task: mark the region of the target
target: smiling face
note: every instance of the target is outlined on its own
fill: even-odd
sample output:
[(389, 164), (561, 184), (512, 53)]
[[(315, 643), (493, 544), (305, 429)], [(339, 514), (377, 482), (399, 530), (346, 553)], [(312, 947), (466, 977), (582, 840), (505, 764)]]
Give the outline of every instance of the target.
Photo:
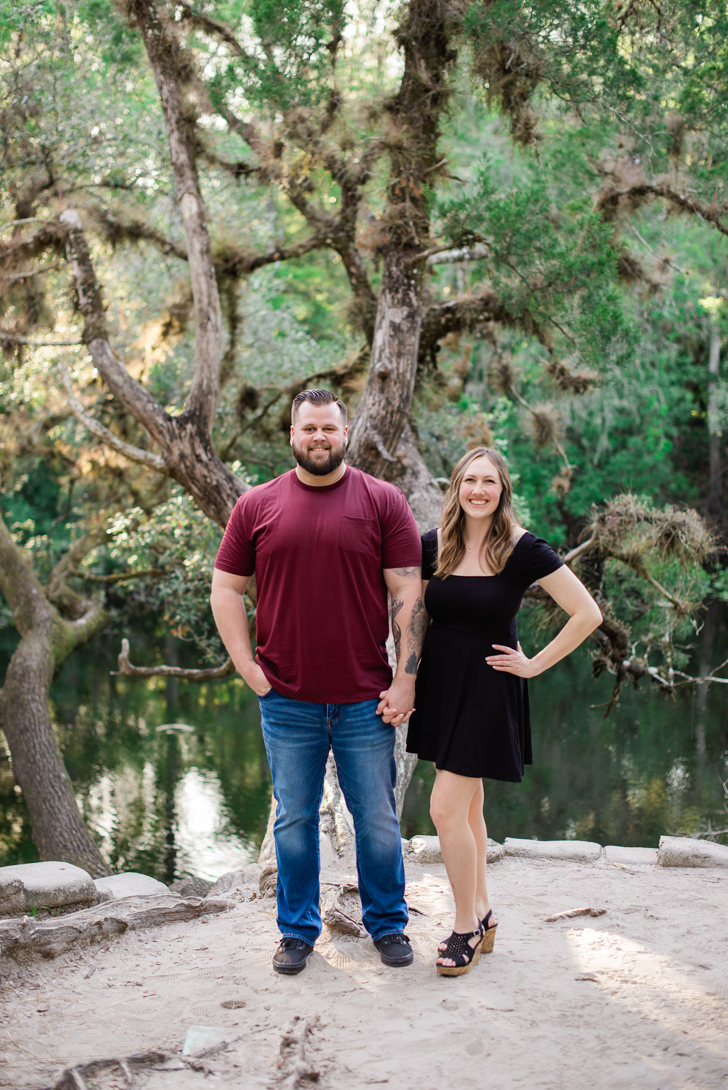
[(467, 518), (479, 521), (491, 520), (495, 514), (503, 491), (503, 487), (498, 470), (490, 458), (484, 455), (473, 460), (467, 467), (459, 488), (458, 497), (461, 508)]
[(307, 473), (319, 478), (327, 476), (335, 471), (341, 464), (344, 458), (347, 443), (348, 427), (344, 425), (341, 412), (335, 403), (320, 406), (304, 401), (298, 408), (290, 430), (290, 443), (295, 458), (299, 466)]

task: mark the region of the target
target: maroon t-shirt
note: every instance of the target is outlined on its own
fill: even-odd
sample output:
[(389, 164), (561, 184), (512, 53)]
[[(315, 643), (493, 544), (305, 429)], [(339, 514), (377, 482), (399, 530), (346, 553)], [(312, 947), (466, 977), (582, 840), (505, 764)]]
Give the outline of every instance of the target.
[(314, 487), (303, 484), (293, 469), (270, 482), (254, 487), (238, 500), (225, 531), (215, 566), (222, 571), (241, 576), (256, 575), (258, 598), (256, 622), (257, 660), (277, 694), (314, 703), (350, 703), (376, 698), (389, 686), (392, 677), (385, 648), (388, 631), (387, 592), (382, 569), (421, 565), (421, 543), (414, 518), (401, 490), (348, 466), (342, 478), (331, 486)]

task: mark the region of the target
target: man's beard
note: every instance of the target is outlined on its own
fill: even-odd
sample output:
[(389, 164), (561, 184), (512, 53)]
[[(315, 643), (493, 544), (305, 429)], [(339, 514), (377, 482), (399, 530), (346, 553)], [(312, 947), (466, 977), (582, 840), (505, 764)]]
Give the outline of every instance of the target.
[(312, 452), (301, 449), (292, 440), (291, 447), (295, 459), (299, 466), (312, 475), (317, 476), (325, 476), (331, 473), (339, 467), (344, 459), (346, 451), (346, 441), (338, 447), (332, 447), (328, 452), (328, 457), (321, 459), (314, 459)]

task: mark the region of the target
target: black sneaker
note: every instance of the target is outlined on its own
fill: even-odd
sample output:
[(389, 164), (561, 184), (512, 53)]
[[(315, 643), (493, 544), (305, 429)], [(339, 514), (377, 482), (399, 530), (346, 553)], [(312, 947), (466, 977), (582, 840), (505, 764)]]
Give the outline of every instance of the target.
[(287, 936), (280, 941), (278, 949), (273, 958), (273, 967), (276, 972), (284, 974), (297, 974), (305, 968), (307, 958), (313, 952), (313, 946), (299, 938)]
[(388, 934), (373, 942), (379, 952), (383, 963), (391, 967), (404, 967), (413, 963), (413, 952), (408, 937), (403, 933)]

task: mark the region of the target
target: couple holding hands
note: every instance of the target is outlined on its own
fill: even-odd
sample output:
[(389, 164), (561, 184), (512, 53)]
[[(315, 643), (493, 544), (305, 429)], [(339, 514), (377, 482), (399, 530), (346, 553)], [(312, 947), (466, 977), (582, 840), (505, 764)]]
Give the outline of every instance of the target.
[[(545, 542), (518, 525), (511, 506), (512, 490), (506, 462), (496, 450), (478, 446), (457, 463), (444, 498), (440, 526), (420, 536), (401, 490), (346, 465), (347, 408), (332, 392), (305, 389), (293, 400), (290, 443), (297, 466), (280, 477), (251, 489), (237, 501), (214, 565), (211, 604), (220, 635), (240, 675), (259, 696), (262, 728), (276, 800), (277, 918), (282, 937), (272, 963), (277, 973), (300, 973), (322, 928), (319, 910), (319, 809), (328, 754), (333, 749), (341, 789), (353, 818), (363, 923), (387, 966), (411, 965), (414, 956), (407, 936), (404, 869), (395, 801), (394, 728), (407, 723), (407, 750), (436, 764), (431, 809), (456, 906), (453, 932), (436, 950), (436, 972), (448, 976), (466, 974), (493, 945), (497, 925), (487, 894), (483, 777), (519, 783), (525, 764), (532, 763), (527, 682), (573, 651), (601, 622), (600, 610), (584, 586)], [(569, 617), (552, 641), (530, 660), (517, 642), (516, 616), (526, 589), (537, 580)], [(256, 651), (252, 650), (243, 595), (254, 574), (257, 586)], [(397, 661), (394, 678), (387, 659), (388, 594)]]

